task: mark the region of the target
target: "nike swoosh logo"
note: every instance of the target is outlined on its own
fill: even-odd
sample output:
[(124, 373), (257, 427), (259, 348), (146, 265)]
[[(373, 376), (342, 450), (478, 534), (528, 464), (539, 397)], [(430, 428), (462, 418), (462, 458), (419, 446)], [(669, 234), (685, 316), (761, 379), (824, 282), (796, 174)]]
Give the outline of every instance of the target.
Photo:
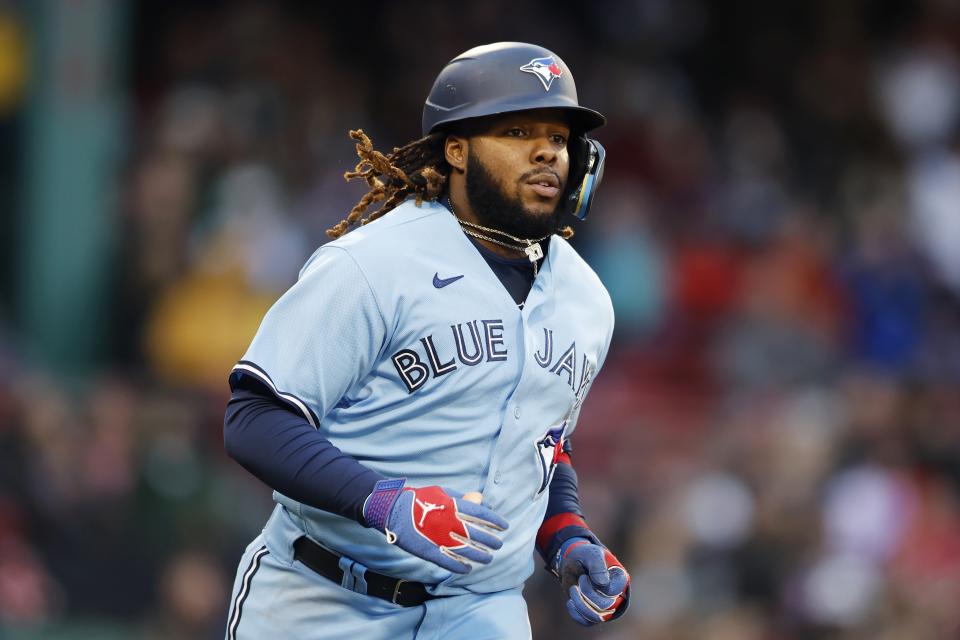
[(443, 279), (439, 278), (438, 272), (437, 274), (436, 272), (433, 278), (433, 286), (439, 289), (447, 286), (460, 279), (464, 277), (464, 275), (460, 275), (448, 278)]

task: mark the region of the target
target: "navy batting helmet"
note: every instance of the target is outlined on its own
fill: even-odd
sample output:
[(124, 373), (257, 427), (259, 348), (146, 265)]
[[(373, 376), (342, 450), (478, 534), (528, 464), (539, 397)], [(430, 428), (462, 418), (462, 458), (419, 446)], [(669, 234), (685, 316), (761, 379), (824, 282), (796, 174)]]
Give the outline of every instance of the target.
[(422, 135), (428, 135), (448, 125), (470, 119), (536, 109), (561, 109), (567, 114), (574, 136), (570, 143), (571, 169), (564, 200), (566, 210), (581, 219), (586, 217), (596, 189), (602, 177), (605, 153), (601, 143), (586, 137), (585, 133), (604, 124), (606, 118), (596, 111), (579, 105), (576, 88), (572, 74), (559, 56), (540, 46), (517, 42), (501, 42), (476, 47), (461, 54), (449, 62), (436, 79), (424, 106), (422, 120)]
[(443, 125), (473, 118), (540, 108), (562, 109), (569, 113), (572, 127), (580, 134), (605, 124), (605, 118), (598, 112), (579, 105), (575, 83), (572, 74), (559, 56), (544, 48), (530, 44), (515, 42), (501, 42), (473, 48), (451, 60), (439, 74), (425, 103), (422, 118), (422, 133), (427, 135)]

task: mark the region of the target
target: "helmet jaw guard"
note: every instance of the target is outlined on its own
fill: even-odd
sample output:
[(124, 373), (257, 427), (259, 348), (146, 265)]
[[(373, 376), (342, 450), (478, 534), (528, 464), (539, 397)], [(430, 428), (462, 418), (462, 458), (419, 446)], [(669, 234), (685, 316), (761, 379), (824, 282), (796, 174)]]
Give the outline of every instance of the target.
[(605, 149), (599, 142), (581, 135), (576, 141), (579, 149), (575, 150), (571, 149), (571, 168), (577, 170), (569, 179), (569, 187), (563, 201), (564, 209), (582, 221), (586, 219), (593, 201), (597, 188), (602, 180), (605, 162)]

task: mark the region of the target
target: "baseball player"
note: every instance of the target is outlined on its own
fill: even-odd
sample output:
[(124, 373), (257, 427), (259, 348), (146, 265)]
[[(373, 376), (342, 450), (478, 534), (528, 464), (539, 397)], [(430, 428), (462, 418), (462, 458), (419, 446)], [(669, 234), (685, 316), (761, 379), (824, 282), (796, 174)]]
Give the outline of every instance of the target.
[(541, 47), (522, 43), (499, 43), (473, 48), (451, 61), (437, 78), (423, 110), (423, 137), (385, 156), (359, 131), (352, 132), (361, 162), (346, 177), (364, 179), (371, 189), (302, 268), (297, 282), (271, 307), (243, 359), (232, 369), (224, 432), (226, 449), (233, 458), (275, 490), (276, 510), (240, 561), (228, 615), (227, 638), (528, 638), (531, 634), (522, 588), (534, 565), (534, 548), (564, 588), (569, 616), (587, 627), (622, 616), (629, 602), (629, 577), (622, 565), (589, 529), (580, 508), (570, 443), (581, 404), (608, 351), (613, 325), (612, 302), (596, 275), (566, 242), (565, 216), (585, 217), (602, 174), (605, 150), (585, 134), (604, 123), (603, 115), (579, 105), (573, 77), (561, 58)]

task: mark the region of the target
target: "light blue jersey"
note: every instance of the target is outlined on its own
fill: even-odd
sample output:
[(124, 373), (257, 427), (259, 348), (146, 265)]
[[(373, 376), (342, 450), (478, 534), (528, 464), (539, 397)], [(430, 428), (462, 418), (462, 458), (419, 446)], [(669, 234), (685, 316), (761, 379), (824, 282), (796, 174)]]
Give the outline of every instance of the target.
[(482, 491), (484, 503), (511, 523), (492, 562), (463, 575), (453, 574), (387, 543), (383, 533), (274, 493), (290, 517), (283, 519), (294, 537), (302, 531), (329, 548), (380, 573), (437, 586), (429, 589), (439, 595), (496, 592), (519, 588), (532, 571), (534, 540), (545, 513), (557, 442), (572, 434), (581, 402), (605, 358), (613, 329), (612, 304), (598, 277), (563, 239), (552, 235), (548, 254), (521, 310), (447, 208), (429, 200), (418, 206), (410, 199), (389, 214), (320, 248), (303, 267), (298, 280), (270, 309), (237, 370), (254, 375), (296, 406), (334, 445), (368, 467), (388, 477), (406, 477), (408, 486), (438, 485), (462, 492)]

